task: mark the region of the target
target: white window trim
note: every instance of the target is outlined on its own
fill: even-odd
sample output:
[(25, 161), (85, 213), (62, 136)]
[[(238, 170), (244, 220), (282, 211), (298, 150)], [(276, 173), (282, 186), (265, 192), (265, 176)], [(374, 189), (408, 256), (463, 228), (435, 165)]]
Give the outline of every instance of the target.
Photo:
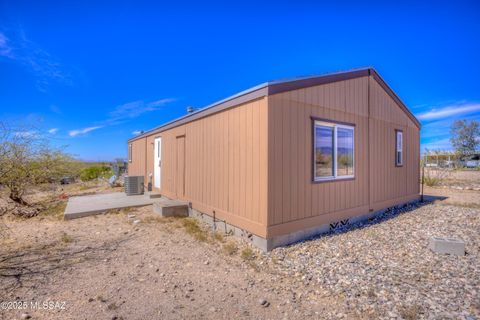
[[(398, 130), (395, 130), (395, 165), (398, 167), (402, 167), (404, 164), (403, 149), (404, 141), (403, 136), (403, 132), (404, 131), (396, 129)], [(399, 163), (398, 158), (398, 153), (400, 153), (400, 159), (401, 161)], [(400, 135), (400, 150), (399, 147), (399, 133)]]
[[(314, 125), (314, 132), (313, 137), (314, 141), (313, 145), (314, 149), (313, 156), (313, 169), (314, 181), (318, 182), (329, 181), (350, 179), (355, 178), (355, 126), (341, 124), (323, 121), (319, 120), (315, 120)], [(316, 154), (315, 154), (317, 147), (316, 130), (317, 126), (330, 127), (334, 128), (333, 137), (333, 173), (335, 173), (331, 176), (316, 176)], [(353, 131), (353, 156), (352, 158), (353, 162), (354, 174), (350, 175), (340, 176), (337, 175), (337, 128), (343, 128), (348, 129)]]

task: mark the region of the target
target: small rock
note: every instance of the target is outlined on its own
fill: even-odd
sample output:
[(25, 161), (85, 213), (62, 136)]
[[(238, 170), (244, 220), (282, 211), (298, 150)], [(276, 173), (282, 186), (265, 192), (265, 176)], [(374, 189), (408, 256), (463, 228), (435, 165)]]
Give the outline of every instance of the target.
[(137, 216), (134, 214), (128, 214), (127, 216), (129, 219), (134, 218)]
[(204, 265), (209, 265), (209, 261), (208, 260), (204, 262)]
[(133, 223), (135, 225), (139, 224), (141, 221), (137, 219), (138, 220), (134, 220)]
[(209, 310), (211, 312), (216, 312), (217, 311), (215, 307), (210, 307)]
[(21, 316), (22, 319), (30, 319), (31, 317), (32, 316), (27, 313), (23, 313)]

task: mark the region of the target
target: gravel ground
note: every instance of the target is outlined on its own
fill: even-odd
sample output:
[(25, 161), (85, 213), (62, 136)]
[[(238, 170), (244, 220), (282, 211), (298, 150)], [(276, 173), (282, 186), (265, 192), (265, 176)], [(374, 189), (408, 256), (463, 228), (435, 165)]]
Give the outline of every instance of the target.
[[(205, 230), (193, 228), (182, 219), (163, 219), (153, 214), (150, 206), (69, 221), (59, 220), (57, 215), (22, 219), (6, 215), (0, 218), (0, 302), (11, 301), (36, 302), (65, 301), (65, 309), (0, 310), (0, 319), (20, 319), (27, 314), (35, 319), (297, 319), (480, 319), (480, 209), (448, 205), (441, 203), (393, 210), (365, 224), (348, 227), (331, 234), (264, 254), (235, 238), (227, 236), (218, 237)], [(428, 241), (432, 236), (460, 238), (466, 242), (467, 255), (460, 257), (435, 254), (428, 249)]]
[[(314, 240), (275, 250), (266, 259), (276, 265), (276, 269), (286, 275), (298, 277), (304, 281), (327, 290), (327, 295), (342, 297), (345, 310), (349, 313), (368, 318), (443, 319), (474, 319), (480, 318), (480, 210), (460, 207), (429, 204), (421, 207), (412, 206), (391, 210), (379, 217), (364, 224), (358, 225), (356, 229), (348, 228)], [(428, 244), (430, 237), (446, 237), (462, 239), (466, 242), (467, 255), (462, 257), (436, 254), (429, 250)]]

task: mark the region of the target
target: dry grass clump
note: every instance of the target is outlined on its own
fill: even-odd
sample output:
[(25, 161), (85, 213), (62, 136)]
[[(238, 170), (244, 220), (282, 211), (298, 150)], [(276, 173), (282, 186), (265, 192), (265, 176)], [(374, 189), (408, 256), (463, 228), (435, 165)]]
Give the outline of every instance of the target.
[(231, 256), (237, 253), (238, 249), (238, 248), (235, 242), (231, 241), (224, 245), (223, 244), (223, 249), (226, 254)]
[(402, 306), (399, 308), (399, 312), (403, 319), (408, 320), (412, 320), (419, 319), (420, 317), (421, 311), (422, 311), (420, 306), (416, 304), (412, 305), (406, 305)]
[(254, 251), (249, 247), (247, 247), (243, 249), (240, 254), (241, 258), (246, 261), (250, 261), (254, 259), (255, 257)]
[(195, 239), (199, 241), (204, 242), (208, 240), (208, 236), (207, 231), (201, 228), (197, 220), (193, 218), (185, 218), (180, 220), (182, 225), (187, 233), (194, 237)]
[(428, 186), (431, 187), (438, 185), (445, 180), (446, 180), (449, 174), (449, 171), (445, 169), (440, 169), (440, 168), (436, 170), (425, 170), (423, 178), (423, 183)]
[(162, 224), (167, 223), (169, 222), (165, 220), (167, 219), (160, 216), (148, 216), (142, 219), (143, 224), (144, 223), (160, 223)]
[(218, 232), (214, 232), (213, 235), (213, 239), (219, 242), (223, 243), (225, 241), (224, 236), (224, 235)]
[(61, 240), (62, 242), (68, 244), (66, 243), (70, 243), (74, 241), (73, 237), (64, 232), (63, 233), (61, 237)]
[(42, 216), (48, 216), (53, 217), (59, 219), (63, 219), (64, 212), (67, 204), (65, 201), (60, 201), (56, 202), (53, 202), (46, 204), (44, 208), (40, 211), (39, 215)]

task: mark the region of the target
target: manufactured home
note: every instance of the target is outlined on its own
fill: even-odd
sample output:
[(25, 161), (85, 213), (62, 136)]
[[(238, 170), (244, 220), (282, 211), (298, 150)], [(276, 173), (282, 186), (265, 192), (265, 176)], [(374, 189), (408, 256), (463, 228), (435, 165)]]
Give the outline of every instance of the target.
[(268, 82), (242, 92), (148, 131), (128, 141), (129, 175), (144, 175), (145, 185), (163, 196), (188, 202), (191, 212), (220, 222), (252, 240), (254, 244), (265, 250), (284, 245), (327, 231), (338, 226), (367, 217), (383, 209), (419, 200), (420, 123), (373, 68), (365, 68), (316, 76)]

